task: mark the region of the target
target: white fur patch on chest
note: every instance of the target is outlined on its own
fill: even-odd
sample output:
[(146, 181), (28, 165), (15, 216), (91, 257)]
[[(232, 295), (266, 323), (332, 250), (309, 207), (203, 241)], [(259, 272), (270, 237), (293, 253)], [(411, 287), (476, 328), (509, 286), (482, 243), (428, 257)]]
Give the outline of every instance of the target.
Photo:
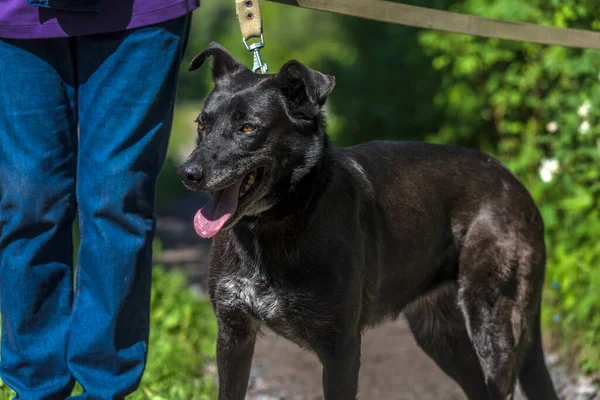
[(238, 276), (224, 279), (220, 281), (218, 285), (219, 295), (221, 299), (220, 303), (224, 306), (234, 308), (240, 308), (248, 312), (263, 321), (272, 319), (278, 316), (281, 310), (281, 300), (266, 279), (257, 274), (248, 276)]

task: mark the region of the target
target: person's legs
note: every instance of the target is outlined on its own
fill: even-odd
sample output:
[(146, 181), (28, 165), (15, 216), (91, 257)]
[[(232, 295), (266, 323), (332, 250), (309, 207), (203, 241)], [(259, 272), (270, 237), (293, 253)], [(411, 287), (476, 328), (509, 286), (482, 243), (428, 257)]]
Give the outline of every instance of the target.
[(19, 399), (64, 399), (70, 392), (74, 383), (66, 363), (67, 339), (71, 313), (73, 248), (72, 239), (72, 225), (75, 213), (75, 179), (77, 136), (77, 124), (72, 41), (68, 39), (19, 40), (0, 40), (0, 297), (2, 324), (2, 342), (0, 374), (5, 383), (16, 391)]
[(77, 39), (80, 132), (77, 193), (81, 238), (72, 321), (68, 347), (68, 362), (71, 371), (85, 391), (78, 399), (122, 399), (137, 388), (145, 366), (148, 339), (151, 272), (151, 246), (155, 228), (154, 205), (156, 181), (165, 157), (172, 119), (178, 71), (188, 33), (189, 16), (157, 25), (123, 32), (82, 37)]

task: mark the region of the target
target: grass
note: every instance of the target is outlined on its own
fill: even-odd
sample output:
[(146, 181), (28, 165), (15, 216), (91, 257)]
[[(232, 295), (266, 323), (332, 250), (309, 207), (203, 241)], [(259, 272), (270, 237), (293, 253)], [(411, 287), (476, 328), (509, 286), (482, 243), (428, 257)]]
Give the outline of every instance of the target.
[(207, 400), (216, 398), (216, 382), (214, 376), (205, 373), (205, 366), (215, 360), (215, 345), (217, 326), (212, 307), (208, 300), (200, 298), (187, 287), (186, 277), (180, 272), (166, 271), (159, 267), (154, 267), (151, 318), (152, 323), (150, 339), (148, 364), (139, 390), (129, 398), (136, 400)]

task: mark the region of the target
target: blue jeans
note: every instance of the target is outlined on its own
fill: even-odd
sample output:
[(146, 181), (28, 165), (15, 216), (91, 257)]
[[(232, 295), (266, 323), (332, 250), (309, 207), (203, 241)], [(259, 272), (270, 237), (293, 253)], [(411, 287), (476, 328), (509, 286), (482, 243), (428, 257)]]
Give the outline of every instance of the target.
[[(76, 379), (85, 391), (78, 399), (122, 399), (137, 388), (144, 369), (147, 353), (151, 275), (151, 246), (155, 228), (154, 205), (156, 181), (165, 157), (171, 126), (178, 71), (189, 31), (190, 15), (160, 24), (128, 31), (78, 37), (26, 40), (0, 40), (0, 297), (2, 324), (1, 379), (16, 392), (19, 399), (64, 399), (69, 397)], [(72, 227), (77, 210), (81, 235), (76, 277), (73, 272), (73, 250)]]

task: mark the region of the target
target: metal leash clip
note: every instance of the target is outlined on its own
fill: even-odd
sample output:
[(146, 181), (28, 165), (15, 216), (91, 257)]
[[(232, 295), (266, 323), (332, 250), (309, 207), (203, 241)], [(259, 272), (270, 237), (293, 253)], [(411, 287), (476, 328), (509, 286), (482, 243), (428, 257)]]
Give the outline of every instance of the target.
[(260, 41), (249, 45), (244, 37), (243, 42), (248, 51), (253, 52), (253, 64), (252, 71), (256, 73), (258, 71), (264, 74), (267, 72), (268, 68), (266, 63), (263, 63), (260, 54), (260, 49), (264, 47), (264, 38), (262, 32), (260, 35)]

